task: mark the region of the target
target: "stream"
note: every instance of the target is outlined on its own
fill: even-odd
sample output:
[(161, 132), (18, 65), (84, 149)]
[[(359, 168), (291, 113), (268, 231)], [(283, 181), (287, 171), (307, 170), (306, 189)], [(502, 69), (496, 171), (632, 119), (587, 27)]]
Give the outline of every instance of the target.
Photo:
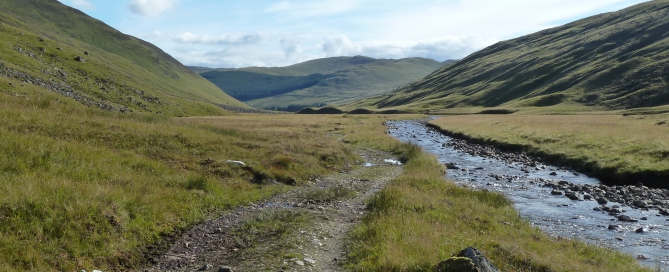
[[(596, 188), (601, 184), (599, 180), (571, 170), (535, 162), (528, 165), (527, 160), (510, 160), (493, 156), (479, 156), (470, 154), (458, 145), (452, 144), (455, 140), (436, 131), (417, 121), (393, 121), (386, 124), (390, 135), (402, 141), (417, 144), (424, 150), (437, 156), (440, 162), (449, 165), (446, 178), (461, 186), (477, 190), (486, 190), (499, 192), (507, 196), (521, 215), (550, 236), (578, 239), (593, 244), (613, 248), (636, 257), (640, 264), (663, 271), (669, 271), (669, 217), (661, 214), (649, 204), (650, 210), (610, 201), (606, 204), (607, 210), (612, 208), (617, 209), (616, 213), (592, 210), (597, 207), (604, 207), (594, 198), (587, 200), (590, 196), (586, 193), (578, 194), (580, 188)], [(572, 191), (567, 189), (559, 196), (554, 188), (559, 184), (575, 188), (577, 201), (564, 196)], [(635, 220), (621, 220), (619, 215), (626, 215)], [(627, 188), (618, 188), (627, 192)], [(665, 198), (662, 203), (667, 203)], [(662, 204), (658, 202), (660, 208)]]

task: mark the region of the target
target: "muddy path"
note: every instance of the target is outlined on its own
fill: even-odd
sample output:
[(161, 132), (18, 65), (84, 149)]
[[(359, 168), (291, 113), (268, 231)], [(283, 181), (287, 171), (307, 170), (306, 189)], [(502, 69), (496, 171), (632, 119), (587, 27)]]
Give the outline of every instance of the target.
[(340, 173), (316, 180), (307, 185), (295, 187), (286, 193), (278, 195), (266, 201), (235, 209), (220, 217), (206, 221), (194, 227), (177, 238), (167, 252), (162, 252), (152, 259), (153, 265), (141, 271), (219, 271), (223, 266), (235, 271), (342, 271), (346, 256), (346, 238), (349, 232), (356, 224), (360, 223), (366, 212), (366, 200), (382, 188), (392, 179), (401, 173), (401, 166), (393, 162), (390, 155), (382, 152), (360, 148), (357, 152), (363, 159), (358, 167), (354, 167), (351, 171)]

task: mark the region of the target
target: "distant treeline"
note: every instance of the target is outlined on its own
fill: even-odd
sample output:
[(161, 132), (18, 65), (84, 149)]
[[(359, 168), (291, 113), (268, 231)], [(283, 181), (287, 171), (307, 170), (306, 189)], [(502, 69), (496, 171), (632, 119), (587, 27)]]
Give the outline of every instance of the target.
[(231, 96), (241, 101), (246, 101), (273, 96), (279, 95), (311, 87), (317, 84), (326, 77), (322, 74), (314, 74), (306, 76), (277, 76), (241, 71), (212, 71), (210, 72), (202, 73), (201, 76), (214, 83)]

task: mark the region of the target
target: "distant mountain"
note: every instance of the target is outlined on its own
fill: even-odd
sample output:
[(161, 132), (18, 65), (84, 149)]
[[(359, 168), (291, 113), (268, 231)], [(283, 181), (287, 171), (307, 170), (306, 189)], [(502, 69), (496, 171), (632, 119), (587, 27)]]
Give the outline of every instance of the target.
[(419, 79), (433, 72), (445, 64), (430, 59), (420, 58), (410, 58), (397, 60), (389, 59), (377, 59), (360, 56), (353, 57), (338, 57), (317, 59), (285, 67), (252, 67), (236, 69), (215, 69), (200, 67), (189, 67), (218, 86), (231, 96), (257, 108), (298, 110), (306, 106), (322, 106), (328, 104), (339, 104), (387, 93), (401, 86)]
[(566, 106), (578, 108), (619, 109), (660, 106), (669, 104), (669, 0), (645, 2), (617, 12), (598, 15), (515, 39), (501, 42), (473, 54), (393, 93), (365, 101), (356, 105), (381, 108), (402, 107), (417, 109), (441, 109), (461, 107), (533, 107)]
[[(224, 93), (217, 87), (184, 66), (172, 57), (150, 43), (122, 33), (95, 19), (75, 9), (66, 6), (55, 0), (0, 0), (0, 81), (17, 80), (57, 93), (90, 106), (115, 111), (140, 111), (176, 115), (215, 114), (224, 112), (218, 105), (249, 107)], [(10, 92), (21, 92), (21, 86), (2, 88)]]

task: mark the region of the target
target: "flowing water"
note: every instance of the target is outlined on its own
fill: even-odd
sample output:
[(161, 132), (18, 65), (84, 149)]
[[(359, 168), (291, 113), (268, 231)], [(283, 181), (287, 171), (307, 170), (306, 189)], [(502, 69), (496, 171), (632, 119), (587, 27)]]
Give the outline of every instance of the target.
[[(669, 216), (661, 216), (654, 210), (645, 211), (615, 203), (625, 210), (625, 214), (635, 218), (648, 218), (637, 222), (620, 222), (614, 217), (605, 212), (594, 211), (593, 208), (600, 206), (596, 201), (573, 201), (563, 195), (551, 195), (552, 188), (543, 187), (543, 180), (566, 181), (576, 184), (600, 184), (599, 180), (576, 172), (549, 165), (534, 167), (529, 171), (526, 165), (497, 159), (474, 156), (443, 145), (451, 139), (416, 121), (388, 121), (389, 134), (402, 141), (417, 144), (426, 151), (438, 156), (440, 161), (455, 166), (447, 171), (446, 178), (466, 187), (481, 190), (497, 191), (508, 197), (522, 216), (551, 236), (579, 239), (592, 244), (613, 248), (637, 257), (641, 264), (669, 272)], [(612, 224), (621, 226), (615, 230), (607, 229)], [(640, 228), (644, 230), (641, 234), (636, 232)]]

